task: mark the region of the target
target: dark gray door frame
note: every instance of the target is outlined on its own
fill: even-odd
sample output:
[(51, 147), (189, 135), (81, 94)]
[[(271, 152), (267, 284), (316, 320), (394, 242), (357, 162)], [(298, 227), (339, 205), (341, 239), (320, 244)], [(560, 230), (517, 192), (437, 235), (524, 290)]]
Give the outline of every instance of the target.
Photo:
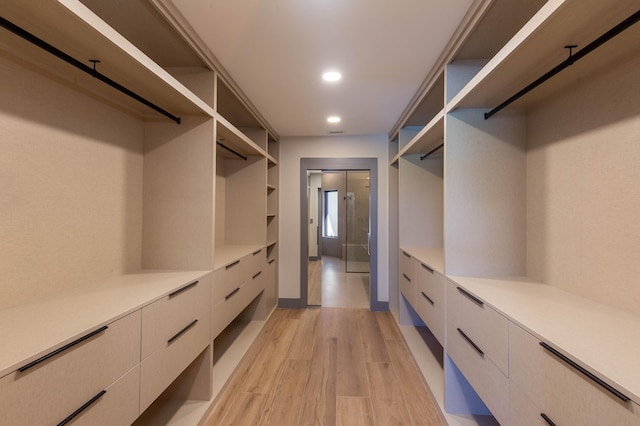
[(370, 211), (371, 229), (370, 286), (369, 290), (370, 298), (370, 310), (375, 311), (388, 311), (388, 302), (378, 302), (378, 175), (377, 158), (301, 158), (300, 163), (300, 249), (300, 299), (280, 299), (280, 306), (289, 307), (306, 308), (308, 292), (308, 227), (307, 170), (368, 170), (370, 174)]

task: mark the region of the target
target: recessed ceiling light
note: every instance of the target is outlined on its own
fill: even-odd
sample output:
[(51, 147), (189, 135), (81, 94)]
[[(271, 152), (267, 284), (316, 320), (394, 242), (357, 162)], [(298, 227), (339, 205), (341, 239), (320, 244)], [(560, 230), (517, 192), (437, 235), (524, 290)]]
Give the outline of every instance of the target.
[(327, 122), (332, 123), (339, 123), (341, 120), (342, 119), (338, 116), (330, 116), (327, 118)]
[(339, 81), (342, 77), (340, 73), (336, 71), (326, 71), (322, 76), (323, 80), (327, 81), (328, 82), (334, 82)]

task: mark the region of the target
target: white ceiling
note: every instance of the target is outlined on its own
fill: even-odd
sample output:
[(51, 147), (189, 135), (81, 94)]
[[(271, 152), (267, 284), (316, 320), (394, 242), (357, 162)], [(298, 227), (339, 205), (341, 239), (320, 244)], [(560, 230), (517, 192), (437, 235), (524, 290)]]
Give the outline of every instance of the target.
[[(388, 133), (427, 75), (470, 6), (471, 0), (171, 0), (241, 89), (280, 136), (309, 136), (326, 135), (332, 131), (342, 131), (346, 134), (373, 134)], [(344, 78), (339, 83), (327, 84), (321, 80), (321, 73), (330, 68), (340, 70)], [(327, 124), (326, 117), (333, 114), (342, 116), (341, 124)]]

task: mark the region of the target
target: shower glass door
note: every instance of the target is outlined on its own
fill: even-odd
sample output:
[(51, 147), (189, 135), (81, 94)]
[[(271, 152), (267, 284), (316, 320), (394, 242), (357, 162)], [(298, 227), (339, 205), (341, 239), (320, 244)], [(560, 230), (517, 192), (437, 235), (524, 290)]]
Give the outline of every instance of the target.
[(345, 254), (346, 272), (370, 273), (370, 251), (369, 247), (370, 235), (369, 203), (370, 176), (369, 171), (360, 171), (348, 170), (346, 174), (346, 247)]

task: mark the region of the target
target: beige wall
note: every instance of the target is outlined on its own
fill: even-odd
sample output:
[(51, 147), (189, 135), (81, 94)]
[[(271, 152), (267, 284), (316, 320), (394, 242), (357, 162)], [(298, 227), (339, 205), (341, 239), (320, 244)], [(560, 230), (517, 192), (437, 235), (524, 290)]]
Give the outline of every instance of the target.
[(608, 68), (587, 84), (578, 83), (576, 87), (531, 111), (528, 118), (527, 195), (527, 269), (530, 276), (575, 293), (640, 314), (640, 169), (640, 81), (639, 77), (640, 55), (619, 66)]
[(18, 65), (0, 55), (0, 207), (0, 309), (28, 301), (36, 297), (116, 274), (140, 268), (141, 259), (143, 135), (142, 122), (84, 96)]
[(367, 135), (365, 136), (299, 137), (286, 137), (281, 139), (279, 167), (281, 171), (280, 178), (281, 189), (279, 203), (280, 225), (279, 234), (280, 256), (279, 266), (280, 288), (279, 298), (299, 298), (300, 277), (300, 158), (378, 158), (378, 173), (379, 177), (378, 188), (378, 296), (380, 301), (388, 301), (388, 243), (389, 239), (388, 228), (389, 224), (388, 183), (388, 135)]

